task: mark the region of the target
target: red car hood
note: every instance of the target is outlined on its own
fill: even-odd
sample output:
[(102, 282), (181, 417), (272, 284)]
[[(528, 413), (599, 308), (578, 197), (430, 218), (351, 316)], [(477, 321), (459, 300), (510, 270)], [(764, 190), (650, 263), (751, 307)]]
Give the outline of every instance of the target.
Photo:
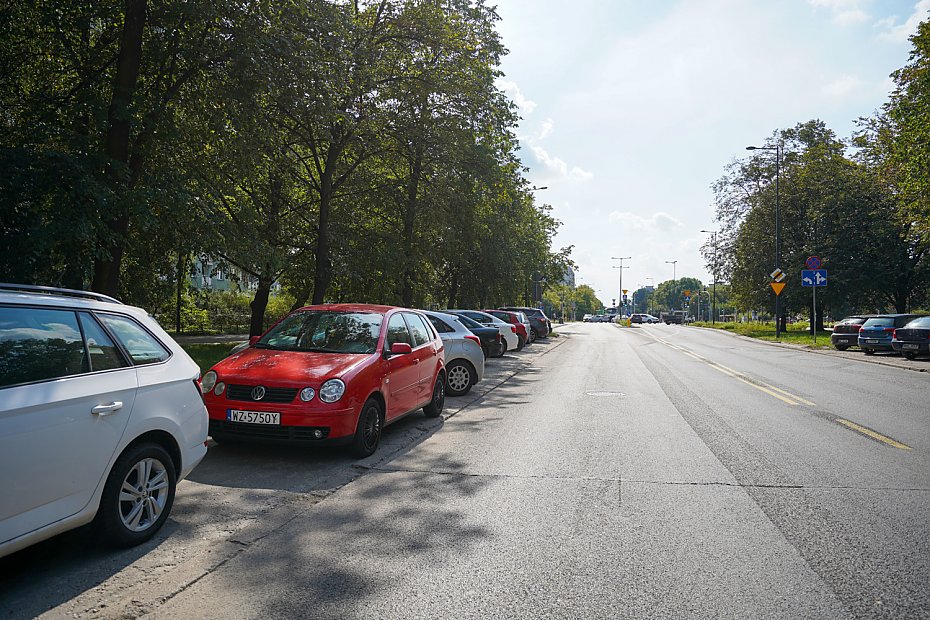
[(280, 351), (250, 347), (223, 360), (214, 366), (221, 382), (240, 381), (247, 383), (273, 384), (318, 384), (330, 378), (343, 377), (372, 357), (372, 354), (346, 354), (311, 352)]

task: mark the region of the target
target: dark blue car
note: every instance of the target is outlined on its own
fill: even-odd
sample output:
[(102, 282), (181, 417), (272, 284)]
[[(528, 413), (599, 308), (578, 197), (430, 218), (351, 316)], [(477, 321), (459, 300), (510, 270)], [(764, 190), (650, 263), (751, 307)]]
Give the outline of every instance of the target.
[(921, 316), (914, 314), (883, 314), (873, 316), (867, 319), (860, 329), (858, 335), (858, 347), (868, 355), (872, 355), (877, 351), (893, 351), (892, 343), (894, 330), (903, 327), (912, 320)]

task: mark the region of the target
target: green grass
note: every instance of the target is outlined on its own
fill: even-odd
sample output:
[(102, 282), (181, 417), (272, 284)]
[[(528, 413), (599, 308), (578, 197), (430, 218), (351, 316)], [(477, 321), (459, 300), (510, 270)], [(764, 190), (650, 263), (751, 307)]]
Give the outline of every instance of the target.
[(814, 345), (812, 337), (809, 331), (809, 323), (799, 323), (789, 324), (786, 331), (782, 332), (780, 339), (776, 339), (776, 331), (774, 322), (769, 323), (755, 322), (743, 323), (731, 322), (711, 324), (710, 322), (700, 322), (692, 324), (695, 326), (720, 329), (733, 332), (741, 335), (768, 341), (777, 341), (793, 344), (804, 345), (813, 348), (831, 348), (830, 341), (831, 332), (825, 331), (818, 331), (816, 345)]
[(231, 349), (237, 343), (208, 343), (204, 344), (188, 344), (182, 345), (185, 350), (201, 368), (201, 372), (205, 372), (216, 363), (222, 359), (228, 356)]

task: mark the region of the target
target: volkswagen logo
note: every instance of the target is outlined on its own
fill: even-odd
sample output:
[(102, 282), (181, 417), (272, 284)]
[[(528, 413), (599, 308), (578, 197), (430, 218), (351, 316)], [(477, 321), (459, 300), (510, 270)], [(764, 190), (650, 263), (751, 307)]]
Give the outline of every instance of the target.
[(266, 393), (266, 388), (263, 386), (255, 386), (251, 392), (251, 396), (252, 400), (256, 401), (260, 401), (265, 397)]

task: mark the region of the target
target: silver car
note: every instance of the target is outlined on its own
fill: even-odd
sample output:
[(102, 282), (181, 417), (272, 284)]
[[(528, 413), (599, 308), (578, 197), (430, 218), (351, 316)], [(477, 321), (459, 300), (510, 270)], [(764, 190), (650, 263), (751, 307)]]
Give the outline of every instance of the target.
[(468, 393), (472, 386), (483, 378), (484, 370), (484, 355), (479, 339), (460, 322), (457, 316), (440, 312), (422, 311), (429, 319), (443, 341), (445, 353), (445, 366), (447, 375), (446, 392), (452, 396), (460, 396)]

